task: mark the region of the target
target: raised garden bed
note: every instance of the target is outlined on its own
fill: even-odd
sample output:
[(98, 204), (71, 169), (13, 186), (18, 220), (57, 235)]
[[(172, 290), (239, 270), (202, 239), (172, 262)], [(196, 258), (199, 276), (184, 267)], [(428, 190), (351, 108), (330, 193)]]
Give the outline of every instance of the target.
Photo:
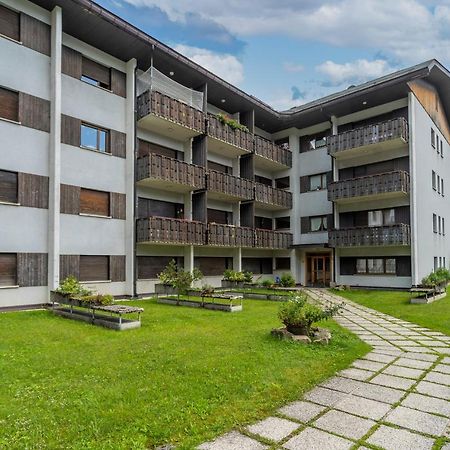
[(235, 295), (219, 295), (212, 297), (180, 297), (180, 300), (176, 297), (170, 296), (159, 297), (157, 300), (158, 303), (197, 308), (201, 308), (229, 312), (237, 312), (242, 311), (243, 307), (242, 302), (242, 297), (238, 297)]
[(438, 286), (434, 288), (430, 288), (420, 287), (410, 289), (411, 296), (410, 303), (415, 304), (428, 304), (446, 297), (446, 285), (441, 285), (443, 286)]

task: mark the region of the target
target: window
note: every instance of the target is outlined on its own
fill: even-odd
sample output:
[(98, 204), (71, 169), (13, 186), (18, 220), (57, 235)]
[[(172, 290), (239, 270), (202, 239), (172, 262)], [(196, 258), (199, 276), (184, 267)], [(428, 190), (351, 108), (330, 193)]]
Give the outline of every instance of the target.
[(208, 223), (226, 224), (230, 225), (233, 223), (232, 212), (225, 211), (216, 209), (208, 208), (207, 211), (207, 219)]
[(232, 174), (232, 167), (218, 163), (210, 161), (208, 161), (207, 164), (208, 169), (227, 174)]
[(444, 181), (442, 177), (441, 180), (441, 195), (444, 196)]
[(434, 129), (432, 127), (431, 129), (431, 145), (434, 149), (436, 145), (436, 134)]
[(319, 174), (310, 176), (309, 179), (309, 190), (312, 191), (326, 189), (327, 185), (327, 175), (328, 174), (324, 173), (323, 174)]
[(11, 203), (18, 203), (18, 177), (17, 173), (13, 172), (5, 171), (0, 170), (0, 202)]
[(439, 175), (437, 175), (437, 191), (439, 195), (441, 192), (440, 193), (441, 189), (440, 191), (441, 183), (441, 179)]
[(242, 258), (242, 271), (249, 271), (255, 274), (273, 274), (273, 258)]
[(327, 215), (323, 216), (310, 217), (310, 229), (312, 232), (319, 231), (326, 231), (327, 229)]
[(290, 227), (290, 216), (285, 216), (287, 217), (279, 217), (275, 218), (275, 228), (276, 230), (283, 229), (289, 229)]
[(437, 233), (437, 218), (436, 214), (433, 213), (433, 232), (436, 233)]
[(157, 279), (159, 274), (161, 273), (171, 260), (175, 260), (177, 267), (183, 269), (184, 265), (184, 257), (160, 256), (137, 256), (137, 263), (138, 279), (142, 280), (151, 279)]
[(441, 139), (440, 144), (440, 154), (443, 159), (443, 142)]
[(87, 58), (83, 56), (82, 61), (82, 75), (81, 80), (95, 86), (101, 87), (105, 89), (110, 89), (110, 70), (109, 68)]
[(3, 6), (0, 6), (0, 34), (16, 41), (20, 41), (20, 14), (17, 12)]
[(194, 266), (200, 270), (204, 276), (218, 276), (223, 275), (223, 273), (226, 269), (230, 269), (234, 266), (232, 264), (233, 262), (232, 258), (224, 257), (194, 257)]
[(275, 179), (275, 187), (281, 189), (288, 189), (290, 186), (290, 179), (288, 175), (287, 177), (283, 177), (281, 178)]
[(384, 272), (384, 260), (380, 258), (376, 259), (368, 259), (367, 262), (367, 270), (369, 274), (383, 274)]
[(272, 230), (273, 228), (273, 222), (272, 218), (270, 218), (259, 216), (255, 216), (255, 228), (262, 229)]
[(4, 88), (0, 88), (0, 116), (1, 118), (17, 122), (19, 121), (19, 96), (18, 92), (12, 91)]
[(441, 216), (438, 216), (438, 233), (441, 234)]
[(446, 258), (444, 255), (443, 259), (442, 264), (443, 262), (443, 267), (446, 267)]
[(0, 286), (17, 286), (17, 258), (16, 254), (4, 253), (0, 253)]
[(83, 214), (108, 217), (110, 216), (110, 196), (108, 192), (105, 192), (88, 189), (81, 188), (80, 195), (80, 213)]
[(382, 210), (368, 211), (368, 227), (372, 227), (395, 224), (395, 209), (391, 208), (391, 209)]
[(82, 124), (81, 127), (81, 147), (108, 153), (110, 152), (109, 147), (109, 133), (107, 130), (96, 127), (92, 125)]
[(395, 258), (390, 258), (385, 260), (385, 273), (387, 274), (391, 274), (395, 275), (396, 273), (396, 262)]
[(90, 256), (80, 255), (79, 275), (80, 281), (109, 281), (109, 256)]
[(434, 171), (432, 171), (432, 187), (435, 191), (436, 189), (436, 172)]
[(367, 260), (358, 258), (356, 261), (356, 273), (360, 274), (364, 274), (367, 273)]
[(280, 258), (275, 258), (275, 269), (278, 270), (290, 270), (291, 265), (290, 262), (290, 258), (288, 257), (278, 257)]
[(309, 141), (309, 149), (312, 150), (318, 149), (321, 148), (326, 147), (326, 137), (320, 137), (318, 138), (314, 138)]
[(439, 147), (440, 140), (438, 135), (436, 133), (436, 149), (438, 154), (440, 153), (440, 149), (439, 151), (440, 145)]
[(272, 179), (268, 178), (263, 176), (255, 175), (255, 181), (262, 184), (273, 187), (272, 186), (273, 184)]
[(442, 217), (442, 235), (445, 235), (445, 226), (444, 217)]
[(438, 268), (438, 257), (434, 257), (434, 270), (435, 272)]
[(356, 258), (356, 273), (359, 274), (379, 275), (381, 274), (396, 275), (397, 270), (395, 258)]

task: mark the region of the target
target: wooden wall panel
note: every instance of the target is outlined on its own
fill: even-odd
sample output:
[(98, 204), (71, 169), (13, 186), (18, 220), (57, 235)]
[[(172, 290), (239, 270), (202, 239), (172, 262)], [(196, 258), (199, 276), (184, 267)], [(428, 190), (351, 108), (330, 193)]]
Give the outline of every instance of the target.
[(0, 253), (0, 286), (17, 286), (17, 255), (13, 253)]
[(19, 93), (5, 88), (0, 88), (0, 117), (10, 120), (18, 122), (19, 120)]
[(21, 206), (48, 209), (49, 197), (49, 182), (48, 177), (31, 174), (19, 173), (18, 176), (18, 199)]
[(192, 194), (192, 216), (193, 220), (201, 222), (207, 222), (207, 193), (204, 191), (200, 192), (196, 192)]
[(62, 115), (61, 118), (61, 142), (66, 144), (79, 147), (81, 142), (81, 120), (70, 116)]
[(23, 45), (48, 56), (51, 54), (51, 33), (49, 25), (35, 18), (22, 13), (20, 15), (20, 32), (21, 40)]
[(140, 139), (138, 139), (138, 157), (143, 157), (148, 155), (152, 153), (160, 155), (169, 157), (174, 159), (178, 159), (178, 152), (175, 150), (153, 143)]
[(17, 253), (17, 271), (18, 285), (26, 287), (35, 286), (47, 286), (48, 282), (48, 255), (45, 253)]
[(79, 281), (106, 281), (110, 279), (109, 266), (109, 256), (103, 255), (81, 255), (79, 261)]
[(60, 203), (60, 212), (64, 214), (73, 214), (78, 215), (80, 212), (80, 187), (76, 186), (61, 184)]
[(126, 255), (111, 255), (109, 263), (110, 267), (110, 277), (111, 281), (116, 282), (121, 282), (126, 281)]
[(50, 132), (50, 101), (21, 92), (19, 94), (19, 120), (22, 125), (35, 129), (47, 132)]
[(194, 257), (194, 266), (200, 270), (204, 276), (216, 276), (223, 275), (224, 271), (232, 268), (232, 258), (224, 257)]
[(81, 79), (82, 73), (82, 55), (77, 51), (69, 47), (63, 46), (62, 49), (62, 65), (61, 69), (64, 74), (68, 75), (77, 79)]
[(60, 281), (62, 281), (69, 276), (73, 276), (79, 279), (79, 275), (80, 257), (79, 255), (60, 255)]
[(248, 227), (253, 228), (255, 227), (255, 207), (254, 202), (249, 202), (245, 203), (241, 203), (240, 206), (240, 225), (244, 227)]
[(241, 156), (240, 161), (240, 177), (243, 178), (253, 181), (254, 181), (255, 177), (255, 170), (254, 155), (252, 154), (248, 154), (250, 155), (245, 155)]
[(126, 158), (126, 134), (115, 130), (110, 130), (110, 143), (111, 155), (119, 157)]
[(110, 199), (111, 207), (111, 217), (115, 219), (119, 219), (126, 220), (126, 194), (116, 193), (111, 193)]
[(197, 136), (193, 138), (192, 145), (192, 163), (202, 167), (206, 167), (207, 161), (207, 136)]
[(83, 214), (95, 215), (109, 217), (110, 215), (110, 193), (106, 192), (89, 189), (81, 188), (80, 191), (80, 213)]
[(18, 173), (14, 172), (0, 170), (0, 202), (17, 203), (18, 201)]
[(103, 65), (86, 57), (82, 56), (82, 75), (86, 76), (93, 80), (95, 80), (101, 84), (101, 86), (107, 89), (110, 89), (111, 83), (111, 79), (110, 68)]
[(126, 74), (113, 68), (111, 68), (111, 89), (113, 93), (122, 97), (126, 98)]
[(0, 33), (19, 42), (20, 38), (20, 14), (17, 12), (5, 7), (0, 5)]
[(137, 278), (141, 280), (152, 279), (156, 279), (159, 275), (169, 263), (171, 260), (175, 260), (178, 267), (183, 269), (184, 265), (184, 257), (162, 256), (137, 256)]

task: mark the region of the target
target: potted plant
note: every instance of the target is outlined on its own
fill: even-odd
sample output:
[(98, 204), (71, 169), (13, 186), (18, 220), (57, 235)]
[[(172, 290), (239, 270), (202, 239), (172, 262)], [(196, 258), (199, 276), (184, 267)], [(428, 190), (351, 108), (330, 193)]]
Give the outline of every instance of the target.
[(234, 270), (230, 269), (228, 269), (224, 271), (222, 282), (222, 287), (227, 288), (244, 288), (245, 276), (243, 272), (238, 272)]

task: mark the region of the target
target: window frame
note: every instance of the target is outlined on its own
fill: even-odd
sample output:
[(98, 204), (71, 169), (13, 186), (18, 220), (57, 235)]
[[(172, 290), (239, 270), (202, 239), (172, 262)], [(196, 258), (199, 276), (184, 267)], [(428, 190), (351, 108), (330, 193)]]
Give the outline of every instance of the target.
[[(328, 231), (328, 215), (321, 215), (317, 216), (310, 216), (309, 219), (310, 232), (315, 233), (324, 232)], [(315, 230), (313, 230), (312, 221), (320, 218), (320, 222), (319, 229)]]
[[(368, 276), (396, 276), (397, 270), (397, 261), (395, 257), (357, 257), (356, 260), (355, 275)], [(370, 271), (369, 265), (370, 267), (369, 261), (382, 261), (381, 267), (383, 271)], [(388, 261), (394, 261), (394, 268), (388, 271), (387, 268)], [(364, 266), (364, 271), (360, 270), (359, 266)], [(360, 263), (363, 262), (363, 264)]]
[[(80, 148), (92, 151), (103, 154), (107, 154), (111, 155), (111, 135), (110, 130), (87, 122), (81, 122), (80, 129)], [(91, 147), (83, 144), (83, 127), (92, 129), (96, 131), (96, 148)], [(99, 149), (101, 140), (100, 136), (103, 131), (105, 134), (105, 150)]]
[[(325, 171), (324, 173), (320, 173), (312, 175), (309, 175), (308, 182), (309, 183), (308, 187), (308, 191), (311, 192), (319, 191), (327, 189), (327, 174)], [(312, 189), (311, 185), (312, 179), (315, 177), (320, 177), (320, 185), (316, 188)]]
[(436, 184), (437, 176), (435, 171), (433, 169), (432, 172), (432, 186), (433, 190), (437, 191), (436, 187)]
[(432, 218), (433, 229), (433, 233), (437, 234), (437, 216), (434, 212)]
[(436, 133), (433, 127), (431, 127), (431, 145), (434, 149), (436, 146)]

